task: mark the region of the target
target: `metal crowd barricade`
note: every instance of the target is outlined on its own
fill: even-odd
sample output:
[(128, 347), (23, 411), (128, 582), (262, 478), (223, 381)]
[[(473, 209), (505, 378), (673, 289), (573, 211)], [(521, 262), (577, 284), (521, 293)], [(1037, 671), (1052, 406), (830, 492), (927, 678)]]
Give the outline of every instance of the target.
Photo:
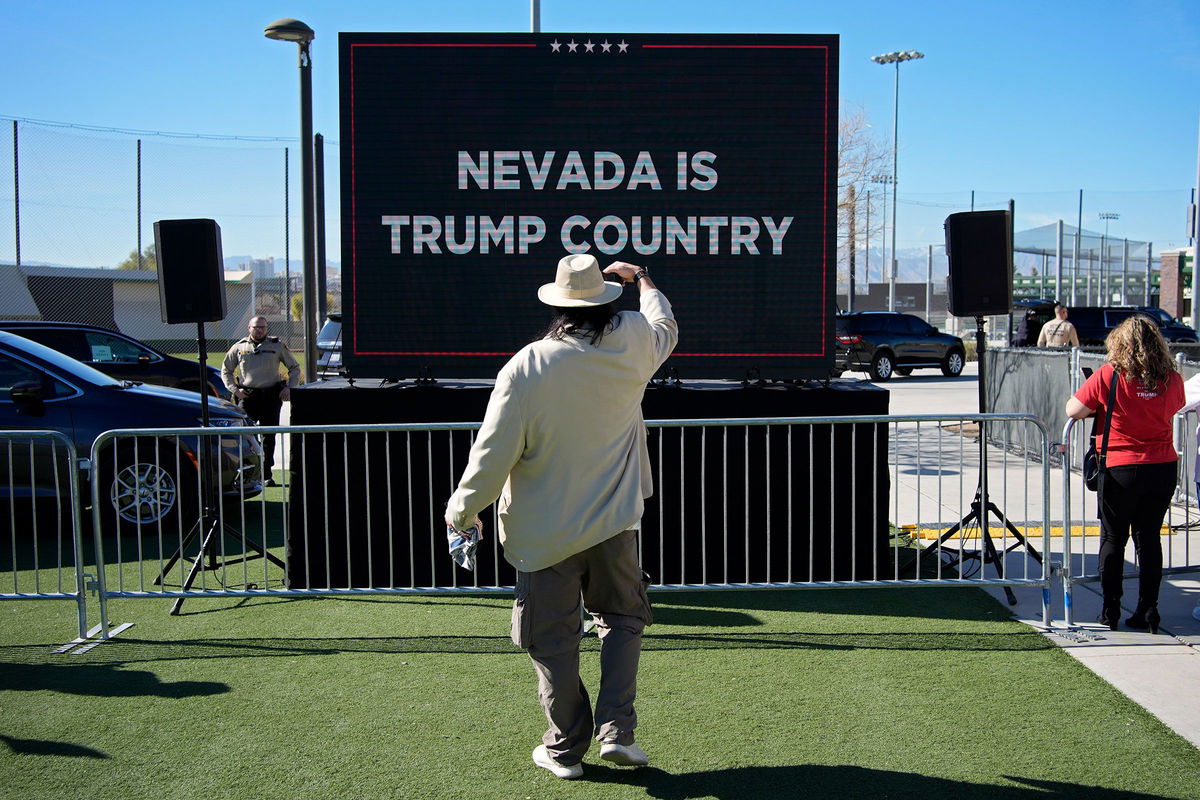
[(0, 431), (0, 492), (6, 500), (4, 514), (9, 530), (5, 541), (9, 562), (3, 572), (8, 573), (0, 585), (0, 600), (34, 600), (61, 599), (74, 601), (77, 606), (79, 641), (87, 637), (85, 563), (80, 515), (80, 465), (73, 442), (57, 431)]
[[(647, 425), (655, 490), (641, 523), (640, 554), (657, 591), (777, 588), (964, 586), (1041, 587), (1047, 628), (1052, 570), (1046, 561), (1030, 567), (1027, 551), (1049, 552), (1049, 443), (1043, 423), (1028, 414), (929, 415), (649, 421)], [(98, 480), (92, 485), (94, 523), (107, 534), (96, 541), (102, 619), (110, 598), (188, 598), (509, 592), (515, 575), (496, 547), (496, 509), (485, 515), (485, 537), (474, 572), (457, 569), (448, 557), (442, 510), (462, 471), (479, 423), (112, 430), (98, 437), (91, 453), (98, 473), (106, 476), (126, 463), (155, 464), (173, 479), (146, 488), (148, 498), (175, 490), (180, 511), (152, 519), (126, 519), (113, 531), (111, 505)], [(204, 506), (194, 452), (216, 437), (230, 464), (258, 446), (247, 440), (256, 435), (282, 435), (283, 498), (238, 478), (226, 464), (219, 481), (223, 500)], [(1016, 513), (1003, 512), (975, 529), (941, 535), (967, 515), (980, 470), (978, 430), (999, 423), (1026, 429), (1020, 457), (997, 447), (987, 456), (991, 498)], [(1023, 525), (1030, 544), (1020, 553), (1009, 532)], [(984, 546), (996, 545), (991, 561)]]
[[(1063, 428), (1061, 443), (1054, 448), (1062, 454), (1062, 503), (1064, 510), (1064, 528), (1070, 535), (1064, 535), (1063, 572), (1064, 622), (1069, 627), (1074, 626), (1072, 594), (1074, 584), (1098, 582), (1100, 577), (1097, 557), (1100, 535), (1096, 494), (1087, 490), (1081, 478), (1077, 480), (1075, 465), (1079, 464), (1088, 445), (1090, 419), (1085, 422), (1069, 419)], [(1163, 575), (1200, 571), (1200, 520), (1189, 488), (1194, 488), (1194, 463), (1196, 455), (1196, 411), (1177, 414), (1174, 425), (1176, 450), (1180, 456), (1177, 491), (1164, 521)], [(1138, 577), (1135, 569), (1127, 569), (1124, 578)]]

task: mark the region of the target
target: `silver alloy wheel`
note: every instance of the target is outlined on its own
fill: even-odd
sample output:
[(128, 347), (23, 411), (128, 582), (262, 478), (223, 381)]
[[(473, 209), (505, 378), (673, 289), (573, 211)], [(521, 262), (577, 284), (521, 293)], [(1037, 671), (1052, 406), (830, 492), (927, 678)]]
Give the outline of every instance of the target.
[(962, 371), (964, 367), (964, 357), (962, 353), (955, 349), (949, 353), (946, 359), (944, 371), (949, 376), (958, 376)]
[(878, 353), (872, 361), (869, 373), (874, 380), (882, 381), (886, 381), (891, 378), (893, 370), (893, 364), (891, 356), (887, 353)]
[(166, 517), (177, 505), (178, 490), (175, 479), (169, 471), (154, 463), (134, 463), (122, 467), (113, 480), (110, 491), (111, 502), (120, 519), (133, 524), (155, 523)]

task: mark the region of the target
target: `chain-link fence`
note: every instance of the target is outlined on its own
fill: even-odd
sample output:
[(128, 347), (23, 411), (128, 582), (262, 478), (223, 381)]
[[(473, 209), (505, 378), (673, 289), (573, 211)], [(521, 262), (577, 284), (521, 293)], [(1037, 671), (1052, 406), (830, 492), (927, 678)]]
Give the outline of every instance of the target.
[[(213, 324), (207, 334), (217, 343), (239, 331), (255, 309), (267, 317), (273, 332), (298, 349), (303, 345), (298, 298), (301, 291), (300, 158), (296, 141), (278, 138), (225, 137), (129, 131), (0, 118), (0, 285), (0, 318), (31, 317), (95, 322), (162, 343), (167, 350), (189, 351), (195, 334), (185, 326), (152, 325), (156, 275), (139, 276), (137, 268), (150, 266), (155, 219), (211, 217), (221, 225), (228, 285), (238, 287), (239, 302), (229, 302), (230, 331)], [(1146, 192), (972, 192), (900, 195), (901, 231), (921, 238), (898, 241), (898, 253), (889, 253), (880, 227), (862, 219), (856, 227), (855, 309), (887, 307), (890, 288), (883, 264), (894, 257), (898, 262), (896, 309), (917, 313), (957, 333), (969, 335), (973, 325), (946, 318), (944, 296), (948, 266), (942, 242), (942, 222), (948, 214), (966, 210), (1007, 208), (1011, 199), (1016, 210), (1018, 295), (1064, 298), (1071, 304), (1143, 304), (1157, 292), (1158, 253), (1187, 245), (1183, 222), (1189, 189)], [(341, 308), (338, 144), (324, 142), (328, 309)], [(57, 302), (44, 306), (46, 293), (31, 298), (23, 288), (36, 266), (41, 283), (62, 281)], [(1127, 240), (1128, 234), (1161, 229), (1161, 220), (1179, 218), (1178, 237), (1153, 242)], [(849, 308), (849, 248), (839, 236), (839, 304)], [(995, 341), (1006, 339), (1007, 317), (990, 323), (989, 334)], [(1058, 281), (1058, 220), (1064, 220), (1061, 285)], [(121, 280), (97, 280), (124, 263)], [(136, 307), (127, 305), (126, 294), (137, 295)], [(95, 269), (91, 278), (78, 268)]]
[[(195, 326), (161, 324), (152, 223), (160, 219), (213, 218), (221, 225), (228, 318), (205, 326), (211, 350), (222, 349), (245, 334), (246, 321), (257, 312), (267, 317), (273, 334), (281, 336), (292, 349), (302, 349), (302, 249), (300, 155), (295, 141), (246, 137), (207, 137), (100, 129), (21, 120), (3, 120), (0, 131), (0, 213), (7, 223), (0, 227), (0, 319), (41, 319), (88, 323), (119, 330), (174, 354), (195, 352)], [(326, 203), (327, 251), (327, 308), (340, 309), (339, 218), (336, 201)], [(325, 142), (325, 186), (337, 187), (337, 145)]]
[[(1190, 188), (1168, 190), (1136, 191), (981, 192), (901, 193), (899, 200), (900, 231), (896, 254), (890, 252), (884, 229), (858, 222), (859, 238), (855, 251), (855, 310), (888, 309), (889, 275), (885, 265), (894, 257), (898, 262), (895, 310), (917, 313), (936, 325), (945, 314), (944, 304), (938, 305), (936, 295), (944, 294), (948, 267), (943, 241), (943, 222), (949, 214), (968, 211), (1014, 208), (1014, 296), (1058, 299), (1070, 305), (1157, 305), (1159, 293), (1159, 254), (1192, 246), (1185, 227)], [(838, 305), (846, 310), (850, 254), (845, 246), (839, 248)], [(923, 292), (911, 289), (919, 283), (930, 283), (932, 300), (927, 317)], [(997, 341), (1004, 338), (999, 327), (1007, 320), (995, 319), (989, 327)], [(960, 335), (965, 328), (949, 319), (945, 325)], [(1156, 234), (1163, 238), (1146, 241)]]

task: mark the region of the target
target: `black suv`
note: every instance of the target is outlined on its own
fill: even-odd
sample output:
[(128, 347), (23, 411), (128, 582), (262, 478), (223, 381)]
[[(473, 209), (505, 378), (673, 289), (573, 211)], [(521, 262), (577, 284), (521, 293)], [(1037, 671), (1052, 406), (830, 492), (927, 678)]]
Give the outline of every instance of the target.
[(1157, 322), (1165, 339), (1172, 343), (1193, 343), (1197, 341), (1197, 334), (1194, 329), (1177, 321), (1161, 308), (1150, 306), (1095, 307), (1091, 306), (1068, 307), (1068, 321), (1075, 326), (1081, 346), (1102, 346), (1108, 334), (1124, 320), (1135, 314), (1144, 314)]
[(838, 377), (845, 371), (867, 371), (873, 381), (888, 381), (894, 373), (908, 376), (915, 368), (940, 368), (944, 375), (953, 377), (961, 374), (965, 361), (965, 348), (961, 338), (943, 333), (915, 315), (895, 312), (856, 312), (836, 316), (836, 353), (833, 374)]
[[(178, 358), (161, 352), (138, 340), (113, 330), (86, 324), (52, 321), (0, 320), (0, 331), (7, 331), (40, 343), (117, 379), (198, 391), (201, 386), (197, 361)], [(222, 381), (220, 371), (206, 365), (207, 384), (204, 393), (227, 398), (229, 393)]]
[[(239, 429), (253, 424), (235, 405), (217, 398), (183, 390), (117, 380), (41, 344), (7, 332), (0, 332), (0, 431), (58, 431), (73, 442), (79, 459), (89, 459), (92, 444), (102, 432), (115, 429), (201, 427), (202, 401), (209, 405), (210, 426), (232, 429), (219, 435), (220, 491), (228, 502), (251, 498), (262, 491), (262, 451), (256, 435)], [(106, 519), (124, 529), (140, 532), (171, 531), (195, 518), (198, 505), (197, 457), (198, 441), (196, 436), (166, 436), (161, 439), (117, 439), (80, 478), (86, 504), (90, 475), (99, 475)], [(46, 444), (14, 444), (0, 444), (0, 500), (14, 501), (32, 497), (62, 499), (68, 478), (61, 450)]]

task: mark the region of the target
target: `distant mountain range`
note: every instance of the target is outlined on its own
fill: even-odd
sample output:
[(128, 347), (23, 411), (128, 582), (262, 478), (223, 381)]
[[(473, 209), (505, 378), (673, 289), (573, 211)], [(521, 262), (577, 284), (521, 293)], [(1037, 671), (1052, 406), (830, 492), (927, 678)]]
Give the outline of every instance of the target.
[[(897, 281), (901, 283), (924, 283), (929, 273), (928, 248), (899, 249)], [(883, 255), (879, 250), (872, 248), (869, 255), (869, 261), (865, 259), (863, 251), (859, 250), (856, 262), (856, 283), (867, 282), (875, 283), (883, 282), (882, 269), (884, 262)], [(1017, 252), (1014, 256), (1014, 273), (1032, 275), (1040, 271), (1042, 262), (1041, 257), (1033, 254)], [(935, 247), (933, 251), (932, 274), (935, 283), (944, 282), (948, 272), (948, 263), (943, 248)], [(838, 266), (844, 281), (846, 269), (844, 263)], [(1055, 265), (1052, 257), (1048, 269), (1053, 272)], [(1144, 269), (1144, 262), (1138, 260), (1138, 269)], [(1158, 259), (1156, 255), (1152, 262), (1157, 266)], [(869, 281), (864, 280), (864, 275), (869, 275)], [(868, 270), (865, 274), (864, 267)]]

